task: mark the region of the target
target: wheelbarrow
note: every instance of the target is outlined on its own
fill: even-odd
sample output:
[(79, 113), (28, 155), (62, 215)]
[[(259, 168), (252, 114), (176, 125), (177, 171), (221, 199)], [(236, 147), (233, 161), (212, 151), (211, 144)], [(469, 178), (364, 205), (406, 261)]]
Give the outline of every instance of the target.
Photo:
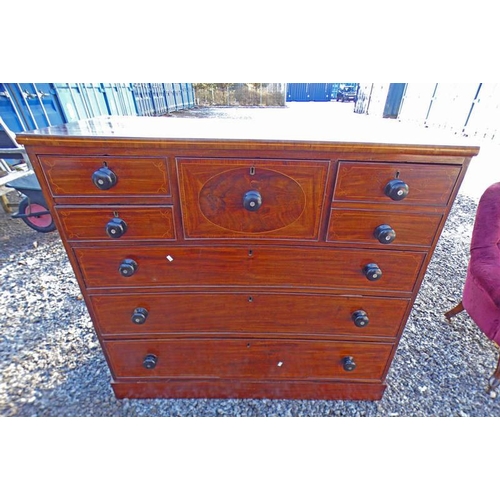
[(21, 219), (31, 228), (39, 232), (46, 233), (54, 231), (56, 227), (45, 200), (39, 183), (35, 174), (32, 172), (24, 176), (18, 178), (5, 185), (16, 190), (22, 195), (19, 205), (18, 212), (11, 217)]

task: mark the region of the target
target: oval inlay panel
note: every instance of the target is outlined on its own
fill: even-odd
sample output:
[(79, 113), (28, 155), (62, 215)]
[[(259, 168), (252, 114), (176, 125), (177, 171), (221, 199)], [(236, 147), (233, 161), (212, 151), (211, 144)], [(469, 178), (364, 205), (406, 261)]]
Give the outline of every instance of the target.
[[(212, 223), (223, 228), (237, 232), (254, 233), (268, 232), (283, 228), (295, 222), (303, 213), (306, 203), (305, 194), (298, 182), (286, 175), (272, 170), (258, 167), (254, 169), (240, 168), (223, 172), (209, 179), (201, 189), (199, 197), (199, 203), (202, 214)], [(244, 194), (250, 190), (258, 191), (262, 198), (262, 205), (258, 210), (250, 211), (244, 208), (243, 203)]]

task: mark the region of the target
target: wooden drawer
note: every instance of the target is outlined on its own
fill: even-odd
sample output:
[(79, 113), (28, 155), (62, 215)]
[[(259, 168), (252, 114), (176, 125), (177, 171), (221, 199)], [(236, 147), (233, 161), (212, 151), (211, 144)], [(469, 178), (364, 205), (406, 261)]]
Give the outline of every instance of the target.
[[(422, 214), (394, 212), (353, 210), (332, 209), (327, 236), (327, 241), (333, 242), (374, 245), (388, 248), (395, 245), (431, 247), (442, 219), (442, 214)], [(394, 231), (395, 238), (391, 235), (390, 230)], [(377, 228), (381, 229), (377, 234)], [(388, 228), (381, 226), (390, 226)]]
[[(81, 247), (73, 249), (88, 287), (170, 286), (182, 287), (233, 286), (249, 288), (284, 287), (355, 289), (369, 291), (412, 292), (425, 256), (424, 252), (403, 252), (395, 251), (286, 247), (288, 248), (270, 247), (247, 248), (237, 247), (169, 247), (162, 246), (126, 247), (120, 245), (111, 250), (103, 248)], [(363, 271), (368, 264), (377, 264), (383, 273), (378, 281), (369, 281)], [(136, 266), (134, 273), (125, 277), (118, 270), (125, 263), (129, 271)]]
[(160, 239), (175, 240), (175, 234), (173, 216), (173, 208), (168, 206), (138, 207), (115, 205), (117, 206), (85, 207), (73, 207), (63, 206), (56, 209), (64, 232), (68, 240), (100, 240), (117, 242), (143, 240), (151, 240)]
[[(151, 198), (153, 204), (155, 198), (163, 199), (170, 196), (170, 186), (168, 178), (166, 158), (153, 157), (72, 156), (71, 156), (38, 156), (56, 203), (60, 202), (57, 197), (71, 197), (71, 203), (80, 202), (73, 197), (84, 197), (95, 196), (111, 198), (115, 197), (128, 197), (131, 204), (135, 198), (145, 195)], [(105, 166), (113, 172), (116, 177), (116, 184), (108, 189), (99, 189), (92, 180), (94, 173)]]
[[(91, 295), (90, 299), (103, 336), (136, 335), (147, 335), (169, 333), (226, 333), (274, 335), (279, 334), (327, 335), (331, 334), (344, 335), (395, 337), (408, 310), (409, 300), (403, 299), (274, 293), (233, 293), (212, 292), (204, 293), (122, 294)], [(361, 313), (366, 315), (366, 320)]]
[[(418, 205), (447, 206), (461, 170), (459, 166), (444, 165), (410, 164), (366, 162), (340, 162), (339, 166), (334, 194), (334, 201), (344, 201), (374, 203), (391, 203), (399, 206), (410, 205)], [(408, 195), (400, 201), (394, 201), (385, 194), (386, 185), (396, 177), (408, 185), (409, 189)]]
[(181, 205), (184, 228), (186, 238), (273, 238), (307, 240), (318, 240), (319, 230), (329, 162), (324, 161), (262, 160), (177, 158), (177, 165), (181, 197)]
[[(316, 380), (324, 379), (381, 380), (393, 348), (393, 344), (316, 341), (310, 341), (227, 339), (221, 340), (196, 338), (179, 340), (109, 341), (104, 343), (113, 375), (118, 380), (125, 378), (235, 378), (269, 380), (311, 379)], [(156, 356), (156, 364), (154, 368), (144, 368), (143, 363), (147, 355)], [(344, 359), (351, 356), (356, 366), (351, 372), (344, 369)]]

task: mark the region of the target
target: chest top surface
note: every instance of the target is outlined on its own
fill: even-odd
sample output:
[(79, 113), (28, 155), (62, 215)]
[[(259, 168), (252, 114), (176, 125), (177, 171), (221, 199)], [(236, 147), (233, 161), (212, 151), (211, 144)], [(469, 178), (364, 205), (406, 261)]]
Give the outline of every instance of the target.
[(431, 154), (453, 156), (473, 156), (478, 154), (479, 147), (472, 145), (468, 139), (384, 120), (365, 120), (358, 116), (340, 119), (333, 116), (331, 120), (291, 119), (203, 119), (160, 117), (102, 116), (22, 133), (17, 136), (18, 142), (25, 145), (72, 146), (83, 146), (101, 141), (118, 145), (139, 147), (154, 144), (158, 146), (199, 144), (235, 147), (239, 146), (272, 147), (284, 150), (301, 148), (311, 151), (344, 151), (348, 149), (370, 152), (389, 153), (403, 150), (411, 154)]

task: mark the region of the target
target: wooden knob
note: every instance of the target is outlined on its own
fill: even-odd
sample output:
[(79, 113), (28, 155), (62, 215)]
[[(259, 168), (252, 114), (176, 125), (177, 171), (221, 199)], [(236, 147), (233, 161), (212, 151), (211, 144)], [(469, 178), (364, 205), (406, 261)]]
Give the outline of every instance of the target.
[(261, 195), (258, 191), (254, 190), (249, 190), (251, 191), (246, 192), (243, 198), (243, 205), (246, 210), (253, 211), (257, 211), (261, 207), (262, 203), (262, 199)]
[(369, 281), (375, 281), (379, 280), (382, 276), (382, 272), (378, 265), (374, 263), (369, 263), (364, 267), (363, 272), (366, 277)]
[(134, 310), (131, 319), (134, 324), (144, 324), (148, 316), (148, 310), (144, 308), (140, 307)]
[(406, 183), (399, 179), (392, 179), (385, 187), (385, 195), (395, 201), (400, 201), (407, 197), (409, 193), (409, 187)]
[(377, 227), (374, 232), (374, 236), (380, 243), (385, 244), (389, 244), (393, 242), (396, 237), (396, 233), (391, 226), (386, 224), (382, 224)]
[(153, 369), (156, 367), (158, 359), (156, 355), (152, 354), (147, 354), (144, 359), (143, 362), (143, 367), (149, 370)]
[(353, 357), (351, 356), (345, 356), (342, 361), (344, 370), (349, 372), (354, 370), (356, 368), (356, 364)]
[(118, 179), (115, 173), (105, 165), (94, 172), (92, 176), (92, 181), (97, 188), (103, 190), (107, 190), (111, 188), (116, 185)]
[(108, 236), (115, 239), (119, 238), (124, 235), (127, 230), (127, 225), (125, 221), (119, 218), (115, 217), (109, 221), (106, 226), (106, 232)]
[(352, 319), (355, 325), (360, 328), (367, 326), (369, 322), (369, 319), (367, 313), (363, 310), (356, 310), (352, 315)]
[(119, 269), (119, 273), (124, 277), (129, 277), (133, 275), (136, 271), (138, 267), (138, 264), (132, 259), (124, 259), (120, 264)]

